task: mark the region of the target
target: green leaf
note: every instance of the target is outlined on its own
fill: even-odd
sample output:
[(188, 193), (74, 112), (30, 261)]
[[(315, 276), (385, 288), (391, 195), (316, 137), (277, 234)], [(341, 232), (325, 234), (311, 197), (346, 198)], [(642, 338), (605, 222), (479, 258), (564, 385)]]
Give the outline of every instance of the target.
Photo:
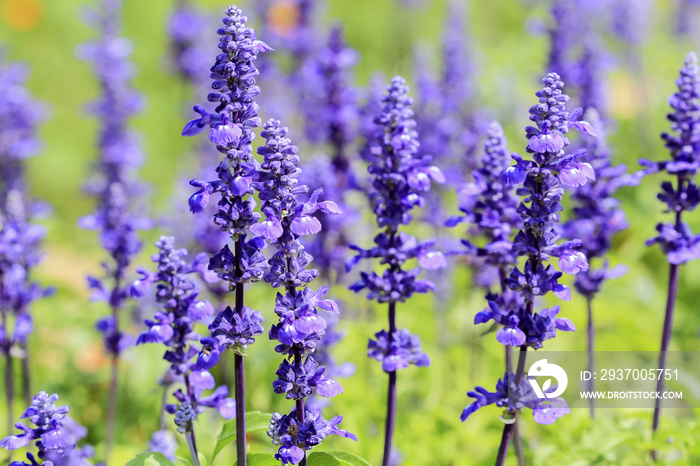
[(144, 452), (139, 454), (133, 459), (126, 464), (126, 466), (174, 466), (174, 463), (173, 463), (161, 453), (157, 452)]
[(192, 466), (192, 462), (191, 459), (187, 458), (179, 457), (181, 456), (176, 456), (176, 465), (179, 466)]
[(343, 462), (347, 463), (351, 466), (371, 466), (371, 464), (365, 460), (358, 456), (350, 452), (342, 450), (332, 450), (324, 452)]
[(347, 466), (345, 462), (337, 459), (331, 455), (325, 452), (314, 452), (307, 456), (307, 466)]
[(205, 455), (201, 452), (197, 452), (198, 458), (201, 466), (209, 466), (209, 462), (206, 459)]
[[(275, 459), (274, 454), (268, 453), (249, 453), (247, 457), (248, 466), (279, 466), (281, 462)], [(237, 466), (237, 463), (234, 463), (234, 466)]]
[[(212, 463), (218, 454), (228, 445), (236, 440), (236, 419), (232, 419), (224, 424), (221, 432), (217, 438), (217, 442), (212, 457)], [(269, 426), (272, 415), (268, 413), (262, 413), (258, 411), (246, 412), (246, 431), (249, 432), (259, 430), (266, 430)]]

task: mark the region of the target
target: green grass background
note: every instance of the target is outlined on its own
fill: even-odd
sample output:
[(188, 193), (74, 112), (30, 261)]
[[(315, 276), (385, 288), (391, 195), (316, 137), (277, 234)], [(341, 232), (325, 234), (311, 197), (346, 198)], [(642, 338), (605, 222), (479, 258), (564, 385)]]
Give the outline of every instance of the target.
[[(51, 106), (50, 118), (40, 129), (45, 149), (28, 164), (32, 193), (50, 202), (55, 211), (47, 223), (46, 259), (36, 272), (41, 282), (57, 286), (57, 295), (34, 305), (36, 331), (31, 344), (33, 386), (57, 394), (71, 406), (71, 414), (91, 431), (87, 440), (101, 451), (109, 369), (93, 322), (108, 311), (103, 304), (89, 302), (84, 275), (97, 274), (103, 256), (94, 233), (79, 230), (75, 219), (92, 211), (93, 202), (80, 191), (96, 156), (96, 122), (87, 116), (83, 106), (97, 96), (98, 88), (88, 64), (76, 59), (75, 47), (96, 34), (81, 18), (83, 9), (94, 2), (79, 0), (40, 0), (41, 19), (32, 30), (15, 30), (6, 17), (0, 17), (0, 38), (7, 59), (24, 61), (31, 67), (30, 91)], [(492, 335), (482, 338), (472, 318), (485, 305), (481, 293), (471, 290), (469, 272), (461, 266), (451, 278), (454, 294), (438, 302), (432, 296), (418, 297), (399, 307), (399, 325), (419, 331), (433, 366), (399, 372), (399, 412), (395, 442), (406, 465), (483, 465), (493, 463), (502, 428), (496, 407), (485, 408), (462, 425), (458, 416), (469, 400), (464, 393), (479, 384), (492, 389), (501, 371), (502, 350)], [(136, 43), (133, 59), (140, 69), (133, 85), (146, 97), (146, 108), (131, 124), (142, 136), (147, 159), (140, 175), (151, 184), (150, 206), (158, 219), (172, 211), (175, 190), (184, 199), (190, 189), (183, 180), (192, 164), (192, 141), (179, 137), (182, 126), (182, 85), (168, 67), (166, 20), (175, 2), (160, 0), (125, 0), (124, 34)], [(553, 426), (538, 426), (526, 413), (522, 431), (530, 465), (649, 464), (648, 451), (654, 445), (664, 453), (664, 463), (700, 464), (698, 408), (665, 413), (658, 437), (650, 438), (651, 410), (606, 410), (591, 422), (585, 409), (576, 409)], [(658, 249), (643, 247), (658, 221), (669, 219), (655, 198), (661, 176), (619, 193), (632, 227), (617, 237), (610, 261), (629, 265), (629, 274), (609, 284), (595, 302), (599, 349), (612, 351), (657, 350), (662, 326), (668, 265)], [(478, 67), (478, 97), (505, 126), (512, 151), (524, 150), (523, 128), (543, 71), (548, 47), (546, 37), (528, 33), (528, 20), (548, 18), (545, 6), (534, 1), (473, 1), (467, 18)], [(666, 129), (667, 96), (674, 92), (674, 79), (687, 51), (698, 45), (697, 39), (672, 36), (672, 2), (658, 1), (652, 18), (653, 32), (643, 45), (642, 70), (634, 73), (615, 66), (606, 76), (611, 112), (617, 126), (609, 137), (615, 159), (635, 169), (637, 158), (661, 159), (667, 156), (657, 134)], [(344, 23), (349, 43), (363, 55), (355, 77), (361, 86), (375, 73), (411, 75), (408, 41), (419, 41), (437, 54), (446, 2), (434, 0), (419, 10), (405, 11), (389, 0), (328, 0), (323, 14), (325, 26), (334, 18)], [(326, 416), (344, 414), (343, 427), (357, 434), (359, 443), (329, 437), (322, 448), (346, 448), (376, 464), (381, 456), (386, 376), (365, 356), (366, 338), (385, 323), (385, 310), (337, 286), (331, 291), (344, 305), (346, 338), (337, 347), (336, 358), (356, 364), (356, 375), (342, 381), (346, 391), (326, 408)], [(165, 367), (161, 348), (147, 345), (129, 350), (123, 359), (117, 445), (109, 464), (122, 465), (143, 449), (156, 426), (161, 394), (155, 380)], [(250, 410), (289, 410), (289, 403), (270, 389), (279, 358), (265, 337), (251, 348), (247, 366), (248, 406)], [(671, 349), (699, 352), (698, 276), (700, 264), (692, 263), (682, 267), (678, 305)], [(204, 415), (196, 426), (201, 449), (208, 455), (222, 423), (217, 417)], [(271, 321), (273, 296), (263, 284), (250, 288), (250, 304)], [(579, 331), (546, 343), (547, 350), (585, 350), (585, 332)], [(576, 296), (562, 311), (580, 329), (585, 329), (585, 302)], [(146, 246), (137, 263), (146, 266), (157, 234), (170, 232), (157, 230), (146, 234)], [(251, 451), (272, 451), (264, 433), (251, 437)], [(228, 4), (212, 0), (199, 0), (201, 6), (221, 12)], [(216, 464), (233, 464), (232, 450), (217, 458)], [(697, 231), (697, 214), (687, 215)], [(274, 113), (273, 109), (262, 109), (263, 118)], [(314, 152), (302, 145), (302, 156)], [(694, 380), (697, 397), (700, 376)], [(14, 413), (24, 409), (18, 401)]]

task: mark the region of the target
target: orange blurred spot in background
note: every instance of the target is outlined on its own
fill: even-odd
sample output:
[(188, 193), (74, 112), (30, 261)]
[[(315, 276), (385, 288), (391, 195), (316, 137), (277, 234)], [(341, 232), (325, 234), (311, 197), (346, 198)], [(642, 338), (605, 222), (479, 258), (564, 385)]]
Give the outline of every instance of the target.
[(276, 0), (270, 7), (267, 14), (266, 21), (269, 27), (278, 35), (282, 37), (290, 37), (297, 27), (300, 20), (300, 11), (296, 0)]
[(23, 31), (28, 31), (33, 29), (39, 21), (42, 11), (42, 7), (39, 0), (0, 0), (0, 20), (12, 28)]

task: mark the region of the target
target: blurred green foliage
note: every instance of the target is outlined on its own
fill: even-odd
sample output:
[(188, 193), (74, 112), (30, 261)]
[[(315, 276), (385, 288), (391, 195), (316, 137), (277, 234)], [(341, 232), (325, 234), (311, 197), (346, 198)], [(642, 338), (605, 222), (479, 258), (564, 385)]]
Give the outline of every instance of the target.
[[(30, 92), (51, 105), (51, 119), (40, 129), (46, 148), (30, 162), (31, 189), (37, 197), (49, 201), (56, 211), (48, 222), (47, 258), (37, 272), (40, 281), (58, 287), (55, 297), (37, 303), (34, 309), (37, 330), (31, 345), (34, 387), (59, 394), (62, 401), (71, 405), (73, 416), (91, 430), (87, 441), (101, 448), (109, 371), (93, 321), (107, 312), (103, 304), (89, 302), (84, 275), (98, 272), (102, 255), (95, 234), (78, 229), (75, 219), (90, 212), (94, 203), (80, 191), (96, 156), (96, 122), (86, 115), (84, 105), (96, 97), (98, 89), (88, 64), (76, 59), (74, 48), (96, 33), (80, 19), (87, 0), (0, 0), (0, 42), (5, 46), (5, 59), (25, 61), (31, 68)], [(493, 463), (502, 428), (496, 407), (484, 409), (462, 425), (458, 416), (469, 401), (464, 393), (479, 384), (491, 389), (502, 372), (502, 347), (490, 336), (482, 339), (483, 329), (472, 325), (473, 317), (485, 304), (480, 292), (472, 292), (469, 272), (460, 266), (449, 280), (453, 293), (450, 298), (418, 297), (399, 307), (399, 324), (419, 331), (433, 365), (427, 369), (411, 369), (399, 372), (399, 412), (395, 442), (406, 465), (484, 465)], [(144, 95), (148, 106), (132, 123), (141, 134), (148, 158), (141, 174), (153, 187), (149, 201), (156, 219), (184, 211), (192, 141), (180, 137), (186, 93), (168, 65), (165, 23), (175, 2), (163, 0), (125, 0), (125, 35), (136, 43), (133, 58), (140, 71), (133, 85)], [(669, 464), (700, 464), (700, 409), (665, 411), (661, 429), (654, 440), (650, 435), (651, 410), (607, 410), (591, 421), (586, 410), (578, 409), (552, 426), (538, 426), (526, 415), (521, 429), (530, 465), (650, 464), (648, 451), (655, 446)], [(654, 234), (654, 225), (667, 217), (655, 197), (660, 179), (649, 178), (639, 188), (627, 188), (620, 193), (632, 227), (618, 237), (609, 261), (629, 265), (628, 274), (610, 284), (595, 302), (599, 350), (657, 350), (661, 333), (668, 266), (660, 250), (644, 247), (644, 240)], [(503, 0), (471, 2), (469, 17), (471, 43), (478, 62), (479, 99), (505, 126), (512, 150), (524, 150), (523, 129), (546, 61), (547, 37), (528, 33), (527, 23), (535, 17), (547, 21), (546, 2)], [(666, 158), (659, 132), (668, 129), (666, 99), (673, 92), (676, 73), (692, 43), (672, 35), (672, 3), (659, 1), (652, 17), (653, 31), (643, 45), (641, 69), (630, 73), (624, 66), (625, 53), (618, 44), (610, 44), (620, 59), (607, 75), (610, 110), (616, 125), (609, 138), (615, 159), (635, 169), (637, 158)], [(357, 73), (358, 84), (365, 85), (373, 73), (411, 75), (411, 44), (419, 42), (437, 53), (446, 3), (441, 0), (409, 12), (390, 0), (328, 0), (323, 17), (343, 21), (349, 43), (363, 54)], [(331, 402), (326, 415), (344, 414), (343, 427), (357, 434), (360, 442), (329, 438), (323, 449), (347, 449), (375, 463), (381, 455), (386, 377), (365, 355), (366, 339), (384, 324), (385, 309), (369, 304), (342, 287), (335, 287), (331, 293), (343, 303), (345, 339), (337, 346), (336, 358), (356, 364), (356, 375), (342, 381), (346, 393)], [(152, 431), (157, 427), (161, 392), (155, 381), (165, 367), (160, 346), (144, 345), (131, 350), (123, 357), (117, 446), (110, 464), (124, 464), (144, 449)], [(288, 410), (289, 403), (270, 389), (279, 357), (265, 337), (250, 349), (247, 367), (248, 409), (265, 411)], [(671, 349), (699, 352), (698, 278), (700, 263), (684, 265)], [(196, 427), (202, 452), (211, 453), (223, 422), (212, 415), (202, 417)], [(273, 294), (263, 285), (249, 288), (250, 305), (272, 320)], [(547, 350), (585, 350), (585, 334), (578, 331), (547, 343)], [(563, 312), (580, 328), (585, 328), (585, 302), (576, 296)], [(36, 25), (17, 20), (13, 15), (17, 7), (39, 7)], [(251, 451), (273, 451), (263, 431), (251, 434)], [(157, 231), (149, 232), (139, 264), (147, 263)], [(198, 0), (198, 4), (217, 13), (228, 5), (216, 0)], [(232, 449), (221, 452), (215, 464), (233, 464)], [(688, 215), (693, 227), (700, 227), (699, 215)], [(177, 190), (181, 202), (174, 208), (173, 195)]]

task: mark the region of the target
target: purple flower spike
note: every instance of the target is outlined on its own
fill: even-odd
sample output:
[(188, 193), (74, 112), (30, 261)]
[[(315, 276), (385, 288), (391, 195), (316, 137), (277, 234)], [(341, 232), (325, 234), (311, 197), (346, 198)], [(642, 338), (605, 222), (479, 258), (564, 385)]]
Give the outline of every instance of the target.
[[(38, 134), (39, 125), (46, 119), (47, 110), (43, 103), (35, 100), (25, 84), (28, 74), (25, 66), (15, 63), (6, 63), (0, 51), (0, 181), (0, 301), (0, 353), (10, 368), (13, 358), (22, 358), (22, 374), (25, 400), (30, 397), (29, 388), (30, 375), (28, 369), (32, 365), (26, 350), (33, 328), (31, 312), (34, 302), (53, 293), (51, 289), (46, 289), (34, 280), (34, 269), (42, 260), (42, 244), (46, 230), (33, 222), (47, 209), (29, 195), (30, 184), (27, 175), (27, 160), (37, 154), (42, 147)], [(14, 385), (13, 374), (10, 370), (5, 383)], [(96, 297), (103, 298), (98, 286), (94, 288)], [(5, 412), (8, 419), (12, 419), (12, 412)], [(12, 390), (7, 395), (12, 399)]]
[[(57, 395), (50, 395), (42, 391), (33, 397), (31, 404), (21, 417), (28, 418), (34, 427), (29, 427), (20, 421), (14, 425), (23, 433), (6, 437), (0, 440), (0, 447), (9, 450), (16, 450), (28, 446), (31, 440), (35, 440), (35, 444), (38, 449), (38, 456), (43, 460), (42, 464), (53, 464), (57, 465), (71, 464), (88, 466), (92, 464), (86, 460), (92, 456), (93, 449), (89, 446), (78, 448), (77, 443), (87, 435), (87, 430), (68, 416), (69, 406), (56, 406), (55, 402), (59, 399)], [(9, 464), (20, 466), (39, 466), (32, 454), (26, 453), (29, 463), (16, 461)]]
[[(187, 260), (188, 252), (184, 249), (175, 249), (174, 237), (161, 237), (155, 244), (159, 252), (151, 257), (156, 266), (156, 272), (139, 271), (149, 282), (156, 284), (155, 300), (163, 310), (155, 312), (153, 320), (146, 320), (147, 330), (139, 336), (137, 344), (155, 343), (164, 345), (166, 350), (163, 359), (169, 363), (168, 373), (175, 377), (181, 377), (186, 381), (187, 393), (178, 390), (175, 394), (177, 403), (170, 406), (170, 412), (176, 414), (175, 423), (183, 434), (192, 430), (192, 422), (205, 407), (216, 408), (226, 417), (231, 411), (218, 409), (226, 403), (233, 403), (233, 400), (226, 399), (224, 394), (215, 398), (202, 396), (204, 391), (216, 388), (215, 380), (208, 370), (218, 362), (221, 350), (226, 348), (215, 338), (202, 338), (194, 330), (195, 323), (208, 321), (215, 310), (209, 302), (198, 299), (198, 290), (192, 277), (199, 275), (199, 257), (191, 261)], [(192, 341), (199, 341), (202, 349), (188, 343)], [(221, 395), (221, 389), (226, 387), (219, 387), (214, 393)], [(136, 283), (131, 288), (139, 287)]]
[[(571, 128), (587, 131), (589, 125), (578, 121), (582, 111), (566, 112), (569, 97), (562, 92), (564, 84), (557, 73), (549, 73), (544, 80), (544, 87), (536, 93), (539, 103), (530, 108), (530, 120), (536, 125), (526, 127), (527, 151), (532, 160), (527, 160), (516, 154), (512, 155), (515, 165), (503, 171), (498, 180), (506, 186), (523, 183), (516, 193), (524, 199), (515, 208), (512, 202), (507, 211), (505, 202), (498, 204), (493, 200), (501, 198), (492, 194), (479, 198), (480, 193), (500, 186), (492, 186), (495, 165), (475, 173), (476, 188), (468, 190), (471, 194), (464, 199), (465, 207), (460, 206), (466, 220), (470, 220), (482, 228), (487, 225), (500, 235), (495, 242), (479, 248), (464, 240), (469, 252), (476, 251), (499, 268), (500, 284), (504, 291), (501, 296), (489, 293), (489, 308), (475, 315), (475, 325), (492, 320), (503, 326), (496, 333), (496, 340), (506, 346), (520, 346), (519, 359), (516, 374), (511, 373), (512, 362), (508, 363), (505, 375), (497, 384), (493, 393), (481, 387), (466, 394), (476, 400), (462, 411), (462, 422), (483, 406), (494, 404), (505, 409), (502, 418), (505, 422), (497, 464), (503, 464), (514, 427), (523, 408), (531, 408), (536, 423), (549, 424), (570, 411), (564, 400), (556, 399), (542, 401), (535, 394), (524, 373), (524, 357), (528, 348), (539, 349), (546, 340), (556, 337), (558, 331), (576, 331), (575, 326), (569, 319), (558, 317), (559, 306), (535, 312), (534, 305), (535, 298), (551, 292), (565, 301), (571, 297), (569, 288), (558, 281), (563, 274), (547, 263), (550, 257), (558, 257), (562, 272), (574, 274), (589, 270), (586, 254), (579, 250), (582, 240), (572, 239), (560, 245), (556, 243), (560, 237), (558, 226), (565, 186), (587, 187), (587, 181), (597, 181), (592, 165), (578, 160), (586, 155), (584, 150), (568, 155), (569, 140), (566, 135)], [(514, 237), (510, 251), (506, 246), (512, 225), (521, 229)], [(517, 226), (506, 221), (514, 211), (519, 218)], [(514, 257), (527, 257), (521, 271)], [(499, 145), (502, 149), (494, 153), (505, 159), (505, 144)], [(484, 209), (494, 204), (499, 208)]]
[[(404, 329), (398, 330), (396, 323), (396, 306), (416, 293), (424, 293), (436, 289), (432, 282), (417, 278), (423, 269), (436, 269), (446, 266), (443, 254), (433, 250), (434, 240), (419, 243), (416, 238), (400, 230), (401, 226), (409, 225), (413, 219), (412, 209), (425, 204), (424, 194), (430, 190), (432, 182), (446, 181), (438, 167), (430, 166), (431, 157), (419, 155), (420, 144), (412, 109), (413, 100), (408, 96), (408, 87), (402, 77), (396, 75), (380, 100), (383, 106), (373, 120), (376, 125), (374, 133), (368, 136), (364, 156), (369, 163), (372, 191), (368, 193), (380, 232), (375, 236), (373, 249), (363, 249), (355, 245), (349, 247), (358, 253), (346, 262), (346, 269), (350, 269), (362, 259), (378, 259), (385, 269), (381, 275), (374, 271), (360, 273), (360, 279), (349, 287), (354, 291), (367, 290), (367, 298), (382, 303), (388, 303), (389, 329), (375, 333), (376, 340), (370, 339), (368, 345), (368, 356), (381, 362), (383, 370), (389, 374), (387, 417), (385, 445), (391, 446), (395, 414), (393, 401), (396, 395), (396, 371), (410, 365), (427, 366), (430, 362), (428, 357), (422, 350), (419, 337)], [(419, 267), (409, 270), (405, 269), (406, 260), (418, 258)], [(391, 453), (390, 448), (385, 448), (384, 459), (385, 465)]]
[[(312, 415), (307, 412), (305, 419), (296, 415), (298, 409), (304, 411), (305, 399), (315, 393), (325, 397), (333, 397), (343, 392), (339, 383), (325, 375), (326, 369), (310, 355), (325, 335), (326, 323), (318, 309), (338, 312), (338, 306), (324, 297), (327, 287), (315, 292), (308, 286), (318, 275), (317, 270), (307, 269), (313, 258), (306, 250), (300, 237), (319, 233), (323, 225), (312, 215), (319, 210), (327, 214), (340, 213), (340, 209), (331, 201), (317, 202), (323, 190), (318, 190), (305, 200), (309, 188), (297, 180), (300, 175), (298, 149), (288, 137), (288, 129), (275, 120), (270, 120), (265, 123), (262, 135), (267, 141), (257, 152), (265, 158), (254, 186), (260, 193), (265, 220), (252, 231), (271, 232), (271, 228), (258, 226), (266, 224), (275, 228), (274, 234), (269, 234), (267, 238), (278, 249), (268, 261), (270, 267), (263, 279), (275, 288), (284, 288), (284, 293), (277, 293), (274, 310), (280, 321), (271, 327), (268, 337), (280, 343), (274, 350), (289, 358), (283, 360), (276, 372), (277, 378), (273, 383), (275, 393), (284, 394), (287, 399), (295, 400), (295, 407), (289, 415), (273, 414), (268, 435), (279, 448), (276, 458), (284, 463), (296, 464), (304, 459), (306, 451), (319, 444), (331, 430), (324, 434), (320, 429), (329, 429), (318, 413), (313, 415), (317, 422), (310, 421)], [(279, 423), (290, 423), (282, 430), (278, 430)]]

